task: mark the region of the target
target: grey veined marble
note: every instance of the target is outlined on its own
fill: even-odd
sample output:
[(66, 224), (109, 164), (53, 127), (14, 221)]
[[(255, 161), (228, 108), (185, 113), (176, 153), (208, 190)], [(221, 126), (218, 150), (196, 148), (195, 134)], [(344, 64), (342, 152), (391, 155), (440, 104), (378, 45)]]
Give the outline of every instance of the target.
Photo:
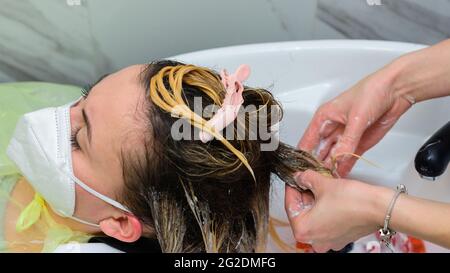
[(411, 42), (427, 44), (433, 44), (446, 38), (450, 37), (450, 0), (339, 0), (319, 0), (318, 5), (317, 14), (318, 18), (348, 38), (363, 39), (372, 39), (389, 40)]
[[(73, 3), (77, 4), (77, 0), (0, 0), (0, 81), (23, 80), (34, 80), (82, 84), (92, 81), (105, 70), (109, 70), (110, 63), (99, 48), (92, 36), (88, 14), (86, 5), (68, 5)], [(46, 5), (42, 5), (45, 1)]]
[(404, 41), (431, 44), (450, 36), (450, 0), (241, 0), (35, 0), (0, 0), (0, 82), (30, 80), (83, 84), (94, 81), (104, 73), (111, 72), (132, 64), (139, 63), (196, 50), (241, 44), (318, 38), (339, 37)]
[(306, 39), (310, 39), (317, 0), (300, 1), (290, 0), (148, 0), (0, 0), (0, 82), (19, 80), (35, 80), (82, 84), (94, 81), (99, 76), (105, 73), (114, 71), (131, 64), (142, 63), (182, 53), (209, 48), (241, 44)]

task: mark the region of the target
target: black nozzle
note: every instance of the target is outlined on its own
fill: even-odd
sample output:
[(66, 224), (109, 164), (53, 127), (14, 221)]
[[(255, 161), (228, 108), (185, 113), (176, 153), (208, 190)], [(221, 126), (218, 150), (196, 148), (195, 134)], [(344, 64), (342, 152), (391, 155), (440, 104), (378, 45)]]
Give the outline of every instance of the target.
[(415, 158), (415, 167), (417, 171), (422, 177), (435, 179), (437, 177), (441, 176), (445, 171), (449, 163), (450, 159), (450, 121), (427, 140), (419, 150)]

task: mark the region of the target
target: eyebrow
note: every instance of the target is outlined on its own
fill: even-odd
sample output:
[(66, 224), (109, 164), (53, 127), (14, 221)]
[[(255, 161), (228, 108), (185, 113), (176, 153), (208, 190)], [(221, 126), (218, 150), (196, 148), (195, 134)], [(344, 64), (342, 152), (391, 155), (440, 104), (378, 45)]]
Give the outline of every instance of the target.
[[(92, 128), (89, 117), (88, 116), (84, 108), (82, 110), (82, 115), (87, 128), (87, 131), (89, 144), (91, 144), (92, 134)], [(111, 74), (109, 73), (107, 73), (100, 77), (90, 88), (91, 89), (92, 89), (105, 78)]]

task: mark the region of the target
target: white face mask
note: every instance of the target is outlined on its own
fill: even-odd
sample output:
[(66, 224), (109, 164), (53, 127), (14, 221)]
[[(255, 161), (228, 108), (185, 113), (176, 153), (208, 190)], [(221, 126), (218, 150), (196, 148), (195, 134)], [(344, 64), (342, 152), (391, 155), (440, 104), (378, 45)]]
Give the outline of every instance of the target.
[(59, 107), (52, 107), (25, 114), (17, 123), (15, 131), (7, 149), (7, 155), (17, 166), (21, 172), (38, 193), (42, 195), (56, 213), (64, 217), (69, 217), (79, 222), (97, 227), (99, 225), (88, 222), (73, 216), (75, 209), (75, 183), (91, 194), (115, 207), (127, 212), (130, 212), (127, 208), (116, 201), (94, 190), (78, 179), (73, 173), (72, 158), (70, 110), (70, 107), (79, 101), (78, 100)]

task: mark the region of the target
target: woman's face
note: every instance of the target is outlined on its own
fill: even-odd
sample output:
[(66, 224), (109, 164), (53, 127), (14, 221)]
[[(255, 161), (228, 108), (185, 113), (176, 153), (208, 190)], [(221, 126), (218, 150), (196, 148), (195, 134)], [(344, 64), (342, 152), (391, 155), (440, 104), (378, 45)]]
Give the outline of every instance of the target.
[[(139, 81), (139, 75), (146, 65), (133, 65), (103, 78), (93, 86), (87, 96), (71, 107), (71, 117), (72, 133), (76, 134), (74, 146), (72, 151), (73, 167), (75, 176), (95, 190), (115, 200), (120, 200), (120, 194), (124, 183), (122, 175), (121, 152), (133, 147), (142, 147), (143, 135), (147, 129), (144, 121), (145, 91)], [(128, 214), (93, 196), (77, 185), (76, 190), (76, 201), (75, 216), (94, 223), (100, 223), (107, 219), (119, 220)]]

